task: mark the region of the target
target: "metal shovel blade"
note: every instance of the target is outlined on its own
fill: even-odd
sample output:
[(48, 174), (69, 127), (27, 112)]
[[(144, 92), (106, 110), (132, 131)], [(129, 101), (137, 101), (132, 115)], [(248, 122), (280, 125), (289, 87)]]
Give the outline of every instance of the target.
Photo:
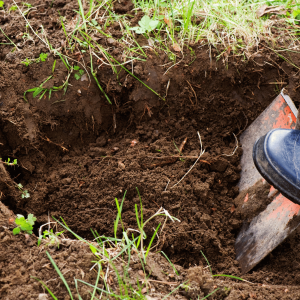
[[(300, 225), (300, 205), (295, 204), (280, 194), (273, 199), (266, 209), (253, 218), (250, 224), (244, 224), (236, 239), (235, 248), (237, 256), (236, 258), (239, 262), (243, 274), (249, 271), (274, 249), (294, 230)], [(256, 169), (253, 162), (252, 155), (253, 146), (256, 140), (274, 128), (294, 128), (296, 123), (297, 110), (291, 99), (282, 92), (268, 107), (248, 128), (242, 135), (240, 140), (243, 148), (243, 153), (241, 161), (242, 169), (239, 185), (240, 192), (246, 191), (252, 187), (260, 180), (264, 180)], [(247, 193), (245, 201), (251, 201)], [(269, 201), (266, 195), (259, 198), (265, 197), (265, 201)]]

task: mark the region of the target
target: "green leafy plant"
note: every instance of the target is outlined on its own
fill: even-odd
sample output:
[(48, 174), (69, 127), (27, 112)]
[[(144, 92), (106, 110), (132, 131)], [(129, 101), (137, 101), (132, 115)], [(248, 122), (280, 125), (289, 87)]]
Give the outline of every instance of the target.
[(14, 5), (10, 7), (9, 10), (10, 11), (16, 11), (18, 9), (16, 5)]
[(27, 198), (31, 197), (30, 196), (30, 193), (29, 195), (28, 190), (23, 190), (23, 185), (20, 183), (15, 186), (21, 191), (22, 195), (22, 199)]
[(81, 78), (84, 73), (84, 69), (83, 71), (79, 66), (74, 66), (74, 70), (77, 71), (74, 75), (75, 79), (78, 80)]
[(0, 1), (0, 9), (3, 8), (4, 4), (4, 1)]
[(32, 60), (31, 60), (27, 58), (25, 60), (20, 63), (24, 64), (26, 66), (30, 66), (28, 65), (32, 64)]
[(146, 15), (138, 22), (139, 26), (130, 28), (132, 30), (139, 34), (148, 33), (153, 30), (156, 29), (159, 23), (159, 21), (157, 20), (150, 19), (150, 17)]
[[(42, 53), (38, 56), (40, 57), (36, 59), (31, 59), (27, 58), (23, 61), (21, 63), (27, 66), (28, 66), (33, 63), (45, 62), (48, 57), (48, 54), (46, 53)], [(28, 33), (24, 33), (23, 36), (23, 38), (30, 38), (29, 34)]]
[(2, 159), (3, 158), (0, 158), (0, 162), (2, 162), (2, 163), (7, 165), (10, 166), (17, 165), (17, 159), (14, 159), (12, 163), (10, 161), (12, 160), (10, 158), (6, 159), (8, 160), (3, 162)]
[(48, 54), (46, 53), (41, 53), (39, 56), (39, 60), (42, 62), (46, 61), (46, 60), (48, 56)]
[(29, 8), (31, 8), (33, 6), (29, 3), (22, 2), (23, 5)]
[(33, 226), (36, 220), (36, 218), (33, 214), (29, 214), (26, 220), (23, 215), (18, 214), (16, 220), (15, 218), (15, 223), (17, 226), (17, 227), (13, 229), (13, 234), (16, 235), (23, 231), (24, 233), (31, 234), (33, 233)]
[(45, 245), (48, 246), (54, 246), (56, 245), (58, 249), (60, 241), (58, 237), (65, 231), (63, 231), (54, 233), (52, 228), (50, 231), (46, 230), (44, 231), (42, 236), (38, 238), (38, 246), (40, 246), (42, 239), (44, 239), (49, 242)]

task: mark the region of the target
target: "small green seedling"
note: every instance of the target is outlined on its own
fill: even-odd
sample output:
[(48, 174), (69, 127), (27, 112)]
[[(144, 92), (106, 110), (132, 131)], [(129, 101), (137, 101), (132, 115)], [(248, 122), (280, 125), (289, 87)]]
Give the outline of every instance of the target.
[[(28, 66), (33, 63), (45, 62), (48, 56), (48, 54), (46, 53), (42, 53), (38, 56), (40, 57), (36, 59), (30, 59), (26, 58), (24, 61), (20, 62), (26, 66)], [(23, 38), (30, 38), (29, 34), (25, 33), (23, 34)]]
[(29, 195), (28, 190), (23, 190), (23, 186), (20, 182), (18, 185), (17, 183), (17, 188), (21, 191), (22, 195), (22, 199), (27, 198), (31, 197), (30, 196), (30, 193)]
[(19, 227), (14, 228), (13, 231), (13, 235), (18, 235), (22, 230), (24, 233), (31, 234), (33, 233), (33, 226), (36, 220), (36, 218), (33, 214), (29, 214), (26, 220), (23, 215), (19, 215), (18, 213), (16, 220), (15, 219), (15, 224)]
[(0, 9), (3, 8), (4, 4), (4, 1), (0, 1)]
[(146, 15), (138, 22), (139, 26), (140, 27), (135, 27), (129, 28), (139, 34), (148, 33), (151, 31), (152, 31), (158, 27), (159, 21), (157, 20), (153, 20), (148, 16)]
[(23, 64), (28, 67), (32, 62), (30, 59), (26, 58), (25, 60), (21, 62)]
[(64, 231), (59, 232), (55, 233), (54, 234), (53, 229), (50, 229), (50, 231), (46, 230), (44, 231), (42, 236), (38, 238), (38, 246), (40, 246), (42, 239), (48, 240), (49, 242), (45, 245), (48, 246), (55, 246), (56, 244), (57, 248), (59, 248), (59, 244), (60, 240), (59, 240), (58, 236), (62, 234)]
[(8, 160), (3, 162), (2, 159), (3, 158), (0, 158), (0, 162), (2, 162), (2, 163), (7, 165), (10, 166), (17, 165), (17, 159), (14, 159), (12, 163), (10, 161), (12, 160), (10, 158), (6, 159)]
[(33, 6), (29, 3), (22, 2), (23, 5), (29, 7), (27, 8), (31, 8)]
[(16, 11), (18, 9), (16, 5), (12, 6), (9, 8), (9, 11)]
[(39, 60), (42, 62), (46, 61), (46, 60), (48, 56), (48, 54), (46, 53), (41, 53), (39, 56)]
[(78, 80), (81, 78), (84, 73), (84, 69), (83, 71), (79, 66), (74, 66), (74, 70), (77, 71), (74, 75), (75, 79)]

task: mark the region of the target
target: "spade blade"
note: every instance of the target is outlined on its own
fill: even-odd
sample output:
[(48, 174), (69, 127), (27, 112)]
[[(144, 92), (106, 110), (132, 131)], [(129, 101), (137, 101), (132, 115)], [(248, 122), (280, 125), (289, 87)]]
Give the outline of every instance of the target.
[[(292, 202), (279, 193), (266, 208), (266, 209), (253, 218), (249, 225), (245, 222), (237, 237), (235, 244), (236, 253), (242, 272), (245, 273), (249, 271), (282, 242), (291, 232), (297, 228), (300, 223), (299, 211), (300, 206)], [(291, 99), (282, 92), (247, 129), (242, 135), (240, 139), (242, 145), (243, 151), (241, 162), (242, 170), (239, 185), (240, 193), (247, 191), (258, 182), (263, 179), (257, 170), (253, 162), (252, 155), (253, 146), (256, 140), (274, 128), (294, 128), (296, 123), (297, 110)], [(267, 195), (261, 195), (261, 199), (265, 199), (266, 203), (269, 200)]]
[(280, 194), (267, 206), (267, 208), (257, 216), (253, 218), (249, 225), (244, 224), (236, 239), (235, 247), (237, 255), (237, 261), (238, 259), (243, 274), (249, 271), (274, 249), (293, 231), (300, 225), (300, 206), (292, 202)]

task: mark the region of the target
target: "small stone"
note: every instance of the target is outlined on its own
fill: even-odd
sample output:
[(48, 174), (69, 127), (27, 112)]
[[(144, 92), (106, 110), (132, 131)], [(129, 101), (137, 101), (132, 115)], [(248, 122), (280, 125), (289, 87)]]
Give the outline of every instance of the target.
[(61, 182), (65, 185), (69, 184), (73, 181), (72, 180), (71, 178), (64, 178), (64, 180), (63, 178)]
[(118, 161), (118, 167), (121, 169), (125, 169), (125, 165), (120, 161)]
[(116, 43), (115, 39), (111, 38), (108, 38), (107, 41), (108, 44), (113, 45)]
[(39, 294), (38, 299), (39, 300), (48, 300), (48, 295), (43, 293), (44, 294)]

